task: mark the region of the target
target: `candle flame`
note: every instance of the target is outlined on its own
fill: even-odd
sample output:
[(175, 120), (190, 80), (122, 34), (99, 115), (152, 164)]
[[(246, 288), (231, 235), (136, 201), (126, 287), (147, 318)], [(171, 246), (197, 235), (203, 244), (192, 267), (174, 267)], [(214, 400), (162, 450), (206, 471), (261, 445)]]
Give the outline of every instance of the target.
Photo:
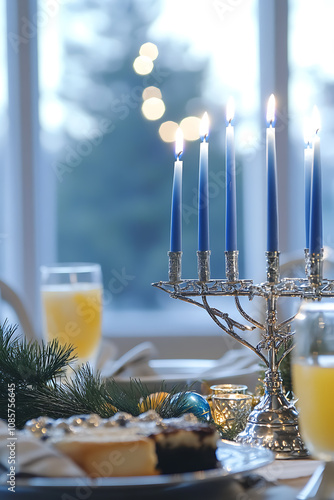
[(202, 140), (206, 140), (209, 134), (209, 119), (208, 114), (209, 113), (205, 112), (200, 123), (200, 136)]
[(181, 128), (180, 127), (176, 130), (175, 139), (175, 155), (176, 159), (180, 159), (182, 155), (183, 151), (183, 133)]
[(314, 129), (317, 134), (321, 126), (320, 114), (317, 106), (314, 106), (312, 111), (312, 115), (313, 131)]
[(230, 97), (227, 103), (226, 110), (226, 119), (230, 124), (232, 120), (233, 120), (235, 112), (235, 105), (234, 98), (232, 97)]
[(313, 132), (313, 124), (311, 119), (310, 118), (306, 118), (304, 124), (304, 138), (305, 144), (311, 144), (312, 140)]
[(275, 121), (275, 97), (272, 93), (268, 101), (267, 110), (267, 122), (271, 124)]

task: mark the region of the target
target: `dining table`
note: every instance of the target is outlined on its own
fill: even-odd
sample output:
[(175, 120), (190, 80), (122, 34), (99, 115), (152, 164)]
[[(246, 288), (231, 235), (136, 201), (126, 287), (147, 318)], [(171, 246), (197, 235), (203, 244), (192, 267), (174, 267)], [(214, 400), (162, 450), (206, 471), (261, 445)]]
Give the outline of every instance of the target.
[(275, 500), (295, 500), (321, 462), (316, 460), (309, 459), (305, 460), (276, 460), (269, 464), (249, 474), (228, 478), (220, 482), (188, 484), (184, 484), (161, 491), (158, 496), (152, 490), (152, 496), (146, 493), (144, 495), (128, 496), (120, 495), (119, 498), (128, 500), (131, 498), (136, 499), (152, 498), (180, 500)]
[[(313, 459), (303, 459), (301, 460), (275, 460), (271, 463), (250, 473), (227, 477), (220, 481), (199, 481), (192, 483), (187, 482), (157, 490), (153, 488), (117, 488), (97, 490), (91, 490), (80, 485), (70, 492), (63, 488), (48, 489), (47, 494), (48, 500), (132, 500), (156, 499), (167, 500), (279, 500), (295, 500), (321, 462)], [(16, 500), (44, 500), (46, 496), (46, 490), (37, 486), (25, 488), (21, 486), (16, 490), (15, 495)], [(1, 500), (7, 500), (12, 497), (12, 493), (5, 488), (1, 488)]]

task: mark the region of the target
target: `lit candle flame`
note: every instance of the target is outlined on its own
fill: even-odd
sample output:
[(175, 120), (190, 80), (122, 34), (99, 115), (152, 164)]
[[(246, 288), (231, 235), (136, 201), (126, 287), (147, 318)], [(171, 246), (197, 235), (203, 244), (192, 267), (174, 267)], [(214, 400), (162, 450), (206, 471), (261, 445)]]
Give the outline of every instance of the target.
[(310, 118), (306, 118), (304, 124), (304, 140), (307, 145), (312, 143), (313, 129), (313, 124), (311, 119)]
[(271, 124), (275, 121), (275, 97), (272, 93), (268, 101), (267, 110), (267, 122)]
[(317, 106), (314, 106), (312, 112), (312, 117), (313, 131), (314, 129), (316, 134), (317, 134), (321, 126), (320, 114)]
[(226, 119), (230, 124), (232, 120), (233, 120), (235, 112), (235, 105), (234, 98), (232, 97), (230, 97), (227, 103), (226, 110)]
[(180, 159), (182, 155), (183, 151), (183, 133), (181, 128), (179, 127), (176, 132), (175, 137), (175, 155), (176, 159)]
[(209, 119), (208, 114), (209, 113), (205, 112), (200, 123), (200, 136), (202, 140), (206, 140), (209, 134)]

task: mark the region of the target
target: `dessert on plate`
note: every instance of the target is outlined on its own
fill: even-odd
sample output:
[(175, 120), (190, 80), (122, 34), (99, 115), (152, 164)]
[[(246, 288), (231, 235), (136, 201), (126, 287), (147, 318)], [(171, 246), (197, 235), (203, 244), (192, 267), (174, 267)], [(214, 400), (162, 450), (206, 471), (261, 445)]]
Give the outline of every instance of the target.
[(115, 477), (181, 473), (212, 469), (218, 466), (216, 452), (219, 435), (215, 428), (206, 423), (199, 422), (193, 414), (186, 414), (178, 418), (162, 419), (155, 411), (151, 410), (136, 417), (123, 413), (118, 413), (108, 419), (103, 419), (95, 415), (84, 415), (55, 420), (43, 417), (27, 422), (24, 432), (30, 432), (40, 439), (45, 440), (63, 454), (70, 458), (91, 477)]

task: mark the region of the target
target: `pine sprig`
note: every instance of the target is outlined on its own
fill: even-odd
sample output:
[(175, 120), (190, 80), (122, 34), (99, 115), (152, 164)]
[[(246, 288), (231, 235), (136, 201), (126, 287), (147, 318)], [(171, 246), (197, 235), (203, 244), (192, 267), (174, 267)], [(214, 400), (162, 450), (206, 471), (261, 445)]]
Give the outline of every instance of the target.
[[(165, 393), (165, 397), (158, 400), (149, 396), (153, 392), (139, 380), (132, 379), (127, 385), (118, 384), (114, 379), (102, 380), (100, 373), (94, 374), (88, 364), (71, 371), (68, 366), (75, 359), (72, 346), (62, 346), (55, 340), (47, 344), (43, 343), (31, 342), (15, 337), (16, 327), (9, 327), (6, 323), (0, 327), (0, 418), (7, 419), (8, 384), (15, 383), (16, 401), (16, 421), (17, 427), (22, 427), (26, 421), (43, 415), (52, 418), (66, 418), (74, 415), (95, 413), (104, 418), (108, 418), (118, 411), (124, 411), (135, 416), (150, 409), (154, 409), (164, 418), (179, 416), (184, 408), (186, 396), (182, 394), (181, 386), (175, 386), (168, 394), (164, 383), (158, 385), (154, 390), (158, 393)], [(178, 398), (173, 397), (180, 392)]]
[(57, 339), (47, 344), (35, 342), (28, 342), (26, 339), (14, 338), (16, 327), (10, 327), (5, 323), (0, 328), (0, 386), (7, 386), (8, 383), (14, 382), (17, 387), (26, 386), (38, 387), (46, 384), (51, 380), (64, 375), (66, 368), (77, 357), (73, 354), (74, 348), (69, 345), (61, 346)]
[(128, 412), (132, 415), (137, 416), (140, 412), (139, 408), (140, 400), (149, 396), (150, 392), (144, 384), (140, 380), (130, 379), (130, 383), (127, 385), (118, 384), (113, 378), (106, 380), (105, 384), (107, 397), (109, 403), (120, 411)]
[(104, 418), (112, 416), (117, 411), (109, 403), (106, 395), (105, 382), (101, 380), (100, 374), (94, 375), (89, 365), (84, 365), (72, 372), (72, 377), (64, 379), (61, 383), (54, 382), (36, 392), (37, 399), (36, 406), (39, 415), (45, 415), (54, 418), (66, 418), (74, 415), (95, 413)]
[[(180, 391), (180, 386), (173, 387), (162, 401), (157, 406), (155, 399), (150, 397), (151, 391), (139, 380), (131, 379), (127, 385), (120, 385), (113, 379), (102, 381), (100, 374), (93, 374), (88, 364), (84, 365), (74, 372), (72, 378), (63, 380), (59, 383), (54, 381), (40, 388), (25, 387), (21, 389), (20, 398), (20, 411), (17, 418), (18, 426), (23, 426), (26, 421), (42, 415), (52, 418), (67, 418), (74, 415), (97, 413), (101, 418), (108, 418), (118, 411), (122, 411), (136, 416), (153, 408), (162, 418), (168, 418), (180, 416), (184, 409), (187, 391)], [(164, 382), (156, 387), (157, 393), (164, 393), (166, 388)]]
[(56, 338), (47, 344), (39, 344), (36, 342), (30, 343), (25, 340), (12, 351), (10, 362), (10, 369), (12, 373), (16, 373), (16, 377), (21, 379), (22, 384), (36, 386), (36, 387), (44, 385), (49, 381), (55, 379), (64, 375), (69, 363), (75, 360), (76, 356), (72, 355), (74, 348), (66, 345), (61, 346)]
[(7, 320), (6, 319), (2, 326), (0, 326), (0, 352), (8, 349), (10, 347), (8, 346), (13, 346), (17, 344), (19, 340), (17, 339), (19, 338), (13, 338), (15, 333), (17, 329), (17, 326), (13, 325), (13, 326), (8, 324)]
[[(16, 409), (16, 423), (17, 429), (23, 427), (26, 421), (40, 416), (46, 416), (52, 418), (67, 418), (74, 415), (97, 413), (101, 418), (107, 418), (120, 411), (136, 416), (153, 408), (163, 418), (171, 418), (181, 416), (188, 408), (188, 394), (191, 387), (182, 385), (176, 385), (167, 391), (166, 383), (157, 384), (152, 390), (138, 379), (132, 379), (126, 384), (117, 383), (114, 379), (102, 380), (100, 373), (94, 374), (88, 364), (71, 371), (70, 364), (75, 358), (72, 346), (62, 346), (55, 340), (47, 344), (27, 341), (18, 338), (14, 335), (16, 328), (4, 323), (0, 328), (0, 418), (7, 420), (8, 384), (15, 383)], [(228, 435), (224, 435), (225, 439), (233, 437), (234, 428)]]
[(153, 409), (163, 418), (179, 417), (186, 409), (188, 386), (177, 384), (167, 391), (165, 382), (158, 384), (153, 388), (149, 388), (138, 379), (130, 379), (129, 384), (118, 384), (113, 378), (106, 382), (107, 397), (111, 404), (120, 410), (136, 416), (149, 410)]

